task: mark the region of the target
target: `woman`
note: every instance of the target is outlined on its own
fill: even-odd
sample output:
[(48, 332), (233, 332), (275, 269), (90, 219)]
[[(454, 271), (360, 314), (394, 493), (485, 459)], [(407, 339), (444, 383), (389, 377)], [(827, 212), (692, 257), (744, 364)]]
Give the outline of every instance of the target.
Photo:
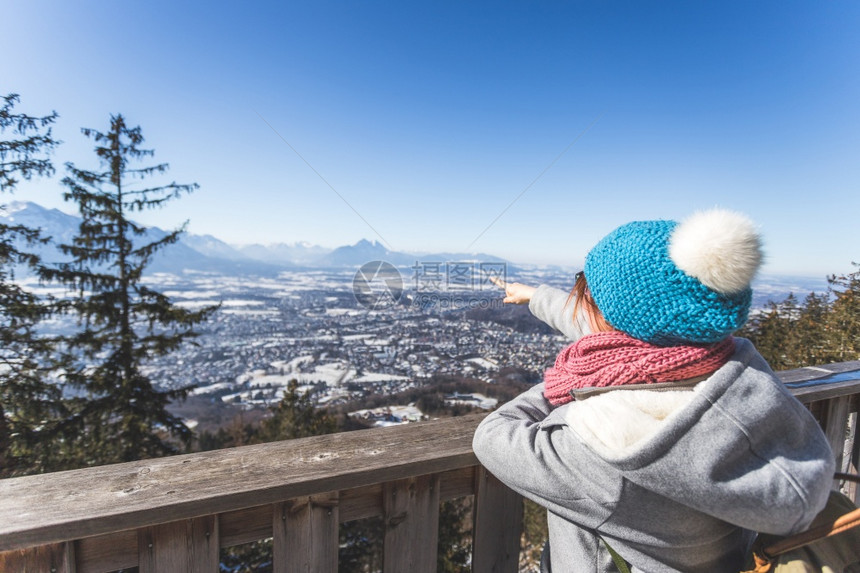
[(751, 221), (736, 213), (715, 210), (697, 214), (680, 224), (672, 221), (640, 221), (621, 226), (591, 249), (571, 294), (544, 286), (506, 285), (506, 303), (529, 304), (531, 313), (576, 341), (559, 355), (543, 382), (490, 414), (475, 431), (474, 450), (483, 465), (507, 485), (548, 509), (549, 540), (542, 559), (542, 571), (616, 572), (607, 543), (638, 572), (738, 572), (755, 531), (785, 535), (805, 529), (826, 502), (834, 469), (833, 456), (823, 433), (806, 408), (790, 395), (749, 341), (730, 336), (746, 322), (751, 300), (750, 283), (761, 262), (760, 240)]

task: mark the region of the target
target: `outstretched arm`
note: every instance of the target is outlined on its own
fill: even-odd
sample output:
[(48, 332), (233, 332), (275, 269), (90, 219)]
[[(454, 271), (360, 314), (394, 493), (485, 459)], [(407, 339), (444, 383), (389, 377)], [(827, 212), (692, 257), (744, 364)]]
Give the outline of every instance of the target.
[(530, 312), (539, 319), (572, 340), (577, 340), (586, 334), (590, 333), (590, 328), (584, 316), (573, 317), (573, 300), (568, 301), (570, 293), (545, 285), (534, 287), (519, 283), (508, 283), (496, 278), (491, 280), (498, 286), (505, 289), (505, 297), (502, 302), (513, 304), (528, 304)]
[(528, 304), (537, 288), (520, 283), (508, 283), (494, 276), (490, 280), (498, 287), (505, 289), (505, 297), (503, 300), (504, 303), (515, 304)]

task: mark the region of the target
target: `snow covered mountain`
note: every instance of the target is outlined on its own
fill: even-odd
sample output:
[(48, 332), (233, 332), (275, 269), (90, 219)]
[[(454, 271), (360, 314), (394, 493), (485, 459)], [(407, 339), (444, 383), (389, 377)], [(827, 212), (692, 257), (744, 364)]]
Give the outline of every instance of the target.
[[(163, 272), (178, 273), (189, 270), (206, 272), (235, 273), (274, 274), (283, 269), (283, 265), (277, 266), (255, 261), (239, 254), (231, 256), (235, 250), (227, 244), (208, 236), (186, 236), (175, 244), (168, 246), (155, 256), (148, 268), (149, 272)], [(81, 219), (54, 209), (47, 209), (33, 202), (12, 202), (0, 208), (0, 222), (9, 225), (23, 225), (41, 230), (43, 236), (52, 238), (50, 244), (21, 248), (26, 251), (37, 253), (48, 264), (68, 261), (70, 259), (56, 245), (70, 243), (78, 231)], [(146, 242), (162, 238), (168, 233), (158, 227), (151, 227), (139, 241)]]
[[(357, 268), (369, 261), (383, 260), (400, 267), (410, 267), (417, 261), (449, 262), (460, 261), (505, 262), (497, 257), (483, 254), (442, 253), (417, 255), (389, 250), (379, 242), (362, 239), (355, 244), (331, 249), (304, 242), (261, 245), (232, 246), (211, 235), (184, 234), (177, 243), (168, 247), (155, 257), (150, 267), (150, 272), (179, 272), (186, 270), (246, 274), (270, 274), (286, 269), (300, 267), (316, 268), (347, 267)], [(70, 243), (79, 230), (80, 218), (54, 209), (48, 209), (31, 202), (11, 202), (0, 209), (0, 221), (10, 225), (21, 224), (31, 228), (41, 229), (43, 234), (52, 238), (52, 244), (26, 250), (37, 252), (46, 263), (67, 261), (67, 257), (55, 245)], [(165, 236), (166, 231), (152, 226), (142, 240), (152, 241)]]
[[(302, 268), (357, 268), (370, 261), (381, 260), (402, 268), (412, 267), (416, 263), (444, 263), (473, 261), (506, 263), (508, 276), (521, 273), (521, 269), (497, 257), (481, 253), (451, 253), (413, 254), (391, 251), (377, 241), (360, 240), (356, 244), (330, 249), (306, 243), (232, 246), (210, 235), (194, 235), (186, 234), (175, 244), (168, 247), (156, 256), (149, 268), (149, 272), (169, 272), (198, 271), (238, 275), (275, 275), (282, 270)], [(67, 261), (68, 257), (62, 254), (56, 245), (71, 242), (78, 231), (81, 218), (29, 202), (11, 202), (0, 207), (0, 223), (41, 229), (43, 235), (52, 237), (52, 244), (24, 250), (37, 252), (46, 263)], [(822, 293), (827, 291), (826, 277), (792, 276), (762, 274), (754, 282), (754, 306), (763, 308), (769, 300), (780, 301), (792, 291), (801, 298), (811, 291)], [(532, 282), (552, 281), (551, 277), (558, 279), (559, 285), (567, 285), (568, 269), (543, 270), (544, 277), (530, 276), (523, 278)], [(164, 236), (166, 232), (154, 226), (143, 239), (154, 240)]]
[(333, 250), (306, 242), (297, 242), (295, 243), (277, 243), (265, 245), (254, 244), (238, 247), (238, 252), (246, 257), (274, 264), (285, 264), (303, 266), (311, 266), (315, 265)]

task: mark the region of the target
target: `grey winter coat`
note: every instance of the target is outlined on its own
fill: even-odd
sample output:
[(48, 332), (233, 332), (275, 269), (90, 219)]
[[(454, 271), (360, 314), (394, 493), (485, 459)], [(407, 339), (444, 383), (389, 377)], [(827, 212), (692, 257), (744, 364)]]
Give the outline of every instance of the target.
[[(790, 395), (749, 341), (737, 339), (736, 352), (729, 362), (681, 398), (684, 405), (657, 422), (656, 429), (629, 446), (614, 448), (576, 429), (577, 407), (597, 398), (553, 408), (544, 398), (542, 383), (490, 414), (475, 431), (474, 450), (482, 464), (505, 484), (549, 509), (549, 544), (544, 556), (543, 571), (586, 573), (615, 571), (610, 557), (595, 532), (605, 539), (636, 571), (657, 572), (712, 573), (739, 571), (753, 531), (783, 534), (804, 530), (826, 502), (834, 470), (833, 455), (821, 430), (806, 408)], [(574, 322), (564, 304), (568, 294), (542, 285), (533, 296), (529, 309), (538, 317), (574, 339), (588, 331), (584, 321)], [(653, 395), (653, 390), (633, 390)]]

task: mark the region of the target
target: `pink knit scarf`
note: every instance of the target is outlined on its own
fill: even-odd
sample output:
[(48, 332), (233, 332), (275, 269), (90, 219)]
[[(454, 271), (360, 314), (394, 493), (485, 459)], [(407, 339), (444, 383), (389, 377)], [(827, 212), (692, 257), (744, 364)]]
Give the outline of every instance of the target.
[(574, 389), (644, 383), (670, 382), (684, 380), (713, 372), (726, 363), (734, 352), (734, 339), (729, 337), (719, 343), (703, 346), (678, 346), (662, 347), (644, 342), (617, 331), (612, 331), (586, 335), (566, 348), (558, 355), (554, 367), (546, 371), (544, 397), (554, 405), (559, 405), (572, 401), (570, 391)]

